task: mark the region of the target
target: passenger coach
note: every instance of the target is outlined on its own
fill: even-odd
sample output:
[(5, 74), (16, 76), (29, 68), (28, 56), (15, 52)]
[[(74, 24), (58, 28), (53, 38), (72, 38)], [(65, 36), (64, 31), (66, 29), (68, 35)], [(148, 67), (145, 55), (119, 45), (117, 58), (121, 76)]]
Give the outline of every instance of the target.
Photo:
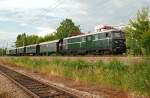
[(17, 49), (15, 48), (11, 49), (8, 49), (6, 52), (7, 55), (13, 56), (17, 55)]
[(55, 41), (50, 41), (41, 43), (39, 44), (40, 50), (40, 55), (50, 55), (52, 53), (57, 53), (57, 43), (60, 41), (58, 40), (53, 40)]

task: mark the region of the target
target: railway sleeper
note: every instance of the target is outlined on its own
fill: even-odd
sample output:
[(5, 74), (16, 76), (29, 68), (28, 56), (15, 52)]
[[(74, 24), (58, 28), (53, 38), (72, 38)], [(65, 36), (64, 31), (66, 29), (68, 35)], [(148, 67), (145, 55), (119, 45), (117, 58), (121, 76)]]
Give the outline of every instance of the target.
[[(69, 96), (61, 93), (52, 94), (50, 93), (37, 93), (38, 96), (40, 96), (40, 98), (50, 98), (48, 97), (52, 98), (50, 97), (54, 98), (55, 96)], [(58, 97), (61, 98), (63, 97)], [(66, 98), (67, 97), (65, 97), (65, 98)]]
[(43, 88), (41, 87), (46, 88), (46, 87), (49, 88), (48, 86), (40, 84), (33, 84), (35, 83), (31, 84), (28, 84), (24, 82), (23, 83), (24, 85), (28, 87), (39, 87)]
[(48, 88), (27, 88), (30, 89), (30, 90), (35, 92), (46, 91), (44, 92), (48, 91), (52, 91), (55, 92), (55, 90), (51, 90)]

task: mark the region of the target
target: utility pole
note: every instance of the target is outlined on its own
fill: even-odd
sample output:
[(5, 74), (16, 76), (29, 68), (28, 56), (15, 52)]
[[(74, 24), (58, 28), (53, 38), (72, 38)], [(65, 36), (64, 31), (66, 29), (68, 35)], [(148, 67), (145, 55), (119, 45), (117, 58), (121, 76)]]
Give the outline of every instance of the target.
[(6, 56), (7, 55), (8, 49), (8, 42), (7, 40), (5, 51)]
[[(3, 55), (3, 50), (4, 44), (2, 44), (2, 57)], [(3, 42), (2, 41), (2, 43), (3, 43)]]
[(4, 56), (4, 49), (5, 45), (4, 47), (5, 41), (5, 39), (3, 43), (2, 41), (3, 45), (2, 43), (2, 56)]

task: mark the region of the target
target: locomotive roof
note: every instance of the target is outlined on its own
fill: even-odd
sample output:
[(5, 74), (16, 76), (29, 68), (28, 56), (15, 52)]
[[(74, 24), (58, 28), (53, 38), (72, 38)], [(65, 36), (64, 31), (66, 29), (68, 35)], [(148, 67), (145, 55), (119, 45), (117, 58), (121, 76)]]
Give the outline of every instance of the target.
[(73, 38), (82, 37), (95, 34), (108, 32), (114, 31), (118, 31), (120, 30), (112, 29), (110, 30), (104, 31), (91, 33), (87, 33), (82, 35), (74, 36), (65, 38), (63, 39), (68, 39)]
[(58, 42), (60, 40), (52, 40), (54, 41), (49, 41), (40, 43), (39, 45), (41, 45), (45, 44)]

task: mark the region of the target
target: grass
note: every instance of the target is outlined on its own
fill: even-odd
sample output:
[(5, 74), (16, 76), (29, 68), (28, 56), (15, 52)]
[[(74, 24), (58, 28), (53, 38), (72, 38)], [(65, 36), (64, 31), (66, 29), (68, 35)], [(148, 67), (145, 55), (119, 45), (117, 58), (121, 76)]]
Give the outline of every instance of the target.
[(93, 62), (80, 59), (76, 60), (64, 59), (55, 58), (49, 61), (44, 59), (34, 59), (27, 57), (22, 57), (18, 58), (12, 58), (8, 60), (7, 61), (7, 62), (15, 64), (19, 66), (21, 66), (20, 65), (30, 69), (35, 70), (42, 73), (56, 75), (68, 77), (73, 79), (77, 81), (83, 81), (88, 83), (92, 83), (99, 84), (108, 85), (131, 91), (134, 91), (140, 94), (143, 94), (150, 95), (150, 63), (149, 59), (144, 59), (140, 62), (137, 63), (133, 62), (127, 65), (122, 62), (115, 59), (112, 60), (108, 62), (107, 63), (100, 60)]

